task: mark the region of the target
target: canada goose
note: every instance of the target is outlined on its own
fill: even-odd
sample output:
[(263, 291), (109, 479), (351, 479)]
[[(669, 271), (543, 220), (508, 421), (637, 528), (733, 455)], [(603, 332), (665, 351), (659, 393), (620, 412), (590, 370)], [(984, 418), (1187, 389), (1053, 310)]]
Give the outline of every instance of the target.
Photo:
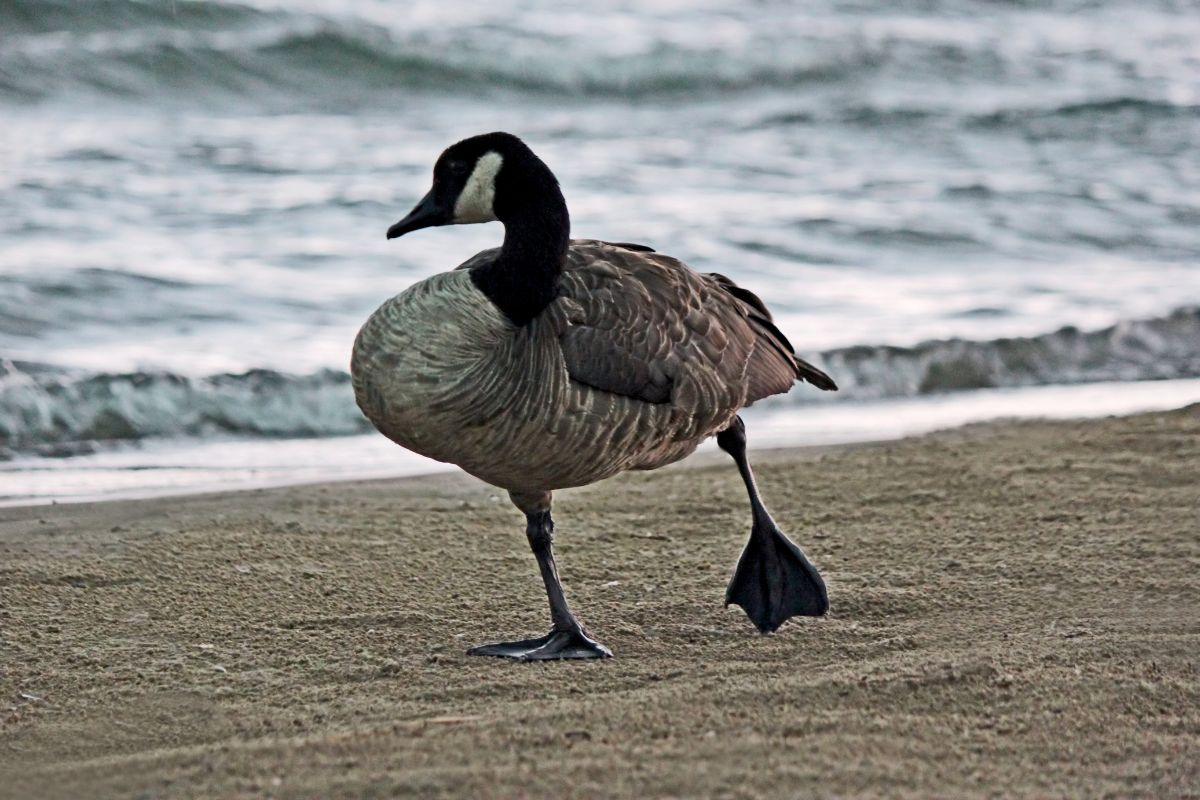
[(468, 653), (530, 660), (611, 657), (569, 609), (552, 554), (551, 490), (588, 484), (630, 469), (653, 469), (684, 458), (710, 435), (734, 458), (749, 495), (753, 521), (751, 535), (727, 590), (726, 604), (739, 604), (762, 633), (772, 632), (793, 615), (821, 616), (829, 608), (825, 586), (816, 569), (776, 525), (760, 498), (746, 455), (745, 429), (737, 410), (758, 399), (788, 391), (798, 379), (829, 391), (837, 388), (828, 375), (797, 357), (760, 299), (721, 275), (696, 273), (679, 261), (639, 245), (570, 239), (568, 209), (552, 171), (516, 136), (499, 132), (468, 138), (444, 150), (434, 166), (432, 188), (408, 215), (387, 230), (388, 240), (430, 226), (501, 221), (506, 228), (502, 247), (479, 253), (453, 271), (432, 275), (383, 304), (367, 321), (355, 340), (351, 367), (357, 404), (378, 430), (398, 444), (436, 460), (453, 463), (488, 483), (505, 489), (527, 520), (526, 534), (542, 574), (553, 626), (547, 636), (475, 647)]

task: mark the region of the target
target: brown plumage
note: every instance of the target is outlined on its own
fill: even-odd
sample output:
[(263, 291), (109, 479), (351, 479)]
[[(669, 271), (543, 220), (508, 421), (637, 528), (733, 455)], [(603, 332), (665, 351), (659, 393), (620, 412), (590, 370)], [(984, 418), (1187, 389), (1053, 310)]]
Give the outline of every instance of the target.
[(506, 226), (504, 247), (479, 253), (456, 270), (431, 276), (388, 301), (365, 323), (355, 342), (351, 368), (358, 405), (379, 430), (401, 445), (432, 458), (453, 463), (488, 483), (504, 488), (527, 517), (527, 533), (545, 579), (554, 627), (548, 637), (476, 648), (472, 653), (532, 659), (602, 657), (609, 651), (590, 638), (566, 606), (551, 553), (551, 490), (591, 483), (629, 469), (653, 469), (684, 458), (711, 435), (735, 457), (751, 497), (755, 529), (726, 599), (743, 606), (760, 630), (774, 630), (790, 615), (823, 613), (827, 603), (819, 574), (774, 524), (758, 496), (745, 455), (744, 429), (736, 412), (758, 399), (788, 391), (798, 379), (827, 390), (837, 388), (824, 372), (798, 358), (760, 298), (721, 275), (696, 273), (679, 261), (637, 244), (567, 239), (567, 210), (552, 174), (523, 143), (507, 134), (491, 134), (462, 141), (442, 154), (434, 171), (434, 187), (411, 214), (389, 230), (389, 239), (426, 226), (500, 219)]
[(506, 489), (535, 492), (589, 484), (628, 469), (653, 469), (686, 457), (704, 440), (727, 428), (739, 410), (757, 399), (788, 391), (799, 378), (833, 389), (830, 378), (796, 356), (759, 299), (724, 277), (694, 272), (679, 260), (643, 249), (591, 240), (571, 241), (554, 301), (525, 327), (514, 327), (467, 279), (468, 271), (494, 262), (500, 249), (482, 251), (452, 272), (419, 283), (383, 306), (362, 329), (354, 349), (352, 373), (360, 407), (386, 436), (428, 457), (457, 464), (483, 480)]

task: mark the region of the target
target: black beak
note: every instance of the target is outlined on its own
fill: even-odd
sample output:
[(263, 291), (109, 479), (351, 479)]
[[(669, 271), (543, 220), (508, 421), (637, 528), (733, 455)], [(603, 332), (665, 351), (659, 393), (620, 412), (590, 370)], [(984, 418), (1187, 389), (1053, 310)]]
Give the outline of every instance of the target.
[(390, 227), (387, 232), (387, 239), (393, 239), (410, 232), (424, 228), (444, 225), (450, 222), (449, 216), (439, 206), (434, 196), (433, 189), (425, 196), (407, 216)]

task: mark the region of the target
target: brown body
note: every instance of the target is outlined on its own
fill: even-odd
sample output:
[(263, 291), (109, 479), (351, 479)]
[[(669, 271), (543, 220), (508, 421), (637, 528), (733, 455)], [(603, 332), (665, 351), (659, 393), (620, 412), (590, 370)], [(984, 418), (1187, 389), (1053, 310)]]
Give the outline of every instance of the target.
[(467, 270), (496, 257), (497, 250), (481, 252), (458, 269), (423, 280), (385, 303), (364, 325), (355, 342), (351, 369), (358, 405), (377, 428), (396, 443), (434, 459), (454, 463), (484, 481), (522, 495), (591, 483), (630, 469), (652, 469), (684, 458), (707, 438), (728, 427), (741, 407), (766, 396), (787, 391), (799, 377), (821, 386), (828, 376), (796, 358), (759, 299), (720, 276), (698, 274), (677, 260), (635, 246), (574, 239), (568, 249), (555, 300), (526, 326), (515, 326), (475, 286)]

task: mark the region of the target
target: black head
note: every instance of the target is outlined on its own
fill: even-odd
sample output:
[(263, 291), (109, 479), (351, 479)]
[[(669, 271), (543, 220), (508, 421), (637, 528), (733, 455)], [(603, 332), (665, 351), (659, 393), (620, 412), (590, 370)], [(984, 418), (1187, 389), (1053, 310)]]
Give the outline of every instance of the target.
[(547, 166), (517, 137), (509, 133), (495, 132), (465, 139), (445, 149), (434, 166), (432, 188), (408, 215), (388, 229), (387, 238), (391, 239), (422, 228), (455, 224), (481, 223), (498, 220), (508, 222), (528, 210), (546, 206), (565, 208), (557, 181)]

